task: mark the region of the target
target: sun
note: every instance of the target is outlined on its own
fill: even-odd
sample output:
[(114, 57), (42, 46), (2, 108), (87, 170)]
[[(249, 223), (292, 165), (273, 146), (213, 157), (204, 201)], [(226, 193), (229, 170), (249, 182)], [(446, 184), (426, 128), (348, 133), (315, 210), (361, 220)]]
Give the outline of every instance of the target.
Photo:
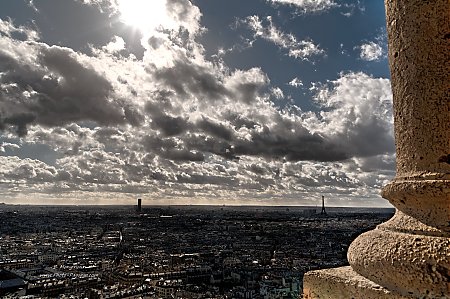
[(162, 25), (163, 26), (170, 21), (167, 12), (166, 4), (166, 0), (118, 0), (118, 7), (121, 21), (128, 25), (132, 26), (141, 31), (144, 32), (154, 29)]

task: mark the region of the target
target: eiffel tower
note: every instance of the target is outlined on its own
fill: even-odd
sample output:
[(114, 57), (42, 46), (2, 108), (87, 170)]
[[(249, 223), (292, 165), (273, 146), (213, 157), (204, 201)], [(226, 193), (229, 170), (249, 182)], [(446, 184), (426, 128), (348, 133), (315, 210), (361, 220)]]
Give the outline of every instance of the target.
[(324, 196), (322, 196), (322, 206), (321, 213), (319, 214), (324, 215), (326, 215), (327, 214), (325, 210), (325, 203)]

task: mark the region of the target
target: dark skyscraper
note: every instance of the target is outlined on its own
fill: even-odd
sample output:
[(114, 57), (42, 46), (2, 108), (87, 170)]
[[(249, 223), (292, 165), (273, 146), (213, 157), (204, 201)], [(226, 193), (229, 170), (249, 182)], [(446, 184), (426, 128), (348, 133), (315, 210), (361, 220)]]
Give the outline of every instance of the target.
[(142, 199), (140, 198), (138, 198), (137, 203), (137, 211), (140, 212), (141, 212), (142, 208)]

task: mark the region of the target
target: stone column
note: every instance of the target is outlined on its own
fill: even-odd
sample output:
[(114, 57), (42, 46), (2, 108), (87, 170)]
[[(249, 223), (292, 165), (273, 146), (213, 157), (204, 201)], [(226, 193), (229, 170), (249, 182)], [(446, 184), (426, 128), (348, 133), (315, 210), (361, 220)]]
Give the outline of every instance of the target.
[(358, 237), (349, 248), (348, 259), (351, 267), (312, 272), (305, 275), (305, 298), (450, 298), (450, 0), (385, 0), (389, 48), (389, 59), (394, 100), (394, 114), (397, 160), (397, 174), (395, 179), (383, 189), (382, 195), (397, 208), (397, 213), (391, 220)]

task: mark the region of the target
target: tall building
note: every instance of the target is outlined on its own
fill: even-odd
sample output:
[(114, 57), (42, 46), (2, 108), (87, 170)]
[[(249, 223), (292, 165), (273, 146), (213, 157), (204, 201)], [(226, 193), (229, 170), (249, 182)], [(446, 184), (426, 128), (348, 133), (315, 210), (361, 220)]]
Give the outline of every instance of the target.
[(325, 210), (325, 203), (324, 196), (322, 196), (322, 204), (321, 215), (325, 215), (327, 214)]
[(137, 211), (140, 212), (142, 211), (142, 199), (140, 198), (138, 198), (137, 203)]

